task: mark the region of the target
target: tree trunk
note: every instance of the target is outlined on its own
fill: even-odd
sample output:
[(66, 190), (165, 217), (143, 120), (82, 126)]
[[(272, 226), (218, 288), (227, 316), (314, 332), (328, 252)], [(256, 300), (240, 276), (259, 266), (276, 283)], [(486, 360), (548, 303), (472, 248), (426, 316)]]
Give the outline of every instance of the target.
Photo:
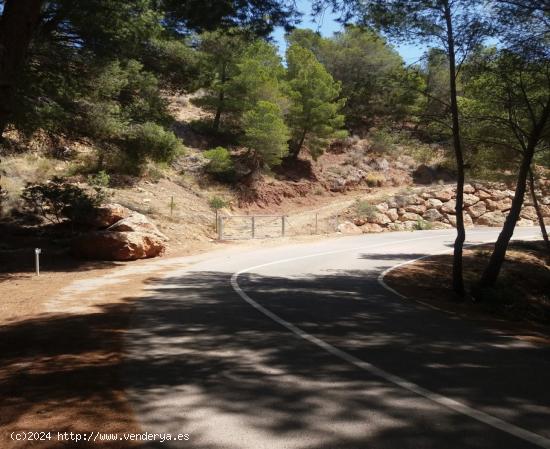
[(447, 29), (447, 40), (449, 52), (449, 65), (450, 87), (453, 143), (457, 168), (456, 197), (456, 220), (457, 236), (454, 243), (452, 282), (453, 291), (460, 297), (464, 297), (463, 264), (463, 247), (465, 239), (465, 231), (463, 215), (464, 163), (460, 134), (459, 113), (457, 99), (456, 74), (456, 66), (453, 31), (451, 13), (449, 3), (445, 1), (445, 17)]
[(0, 136), (3, 134), (13, 112), (15, 97), (16, 82), (18, 78), (18, 73), (22, 66), (34, 32), (39, 20), (43, 0), (6, 0), (0, 22)]
[(550, 243), (546, 229), (543, 216), (538, 201), (535, 191), (535, 181), (533, 171), (530, 167), (528, 175), (529, 175), (529, 185), (532, 199), (534, 208), (535, 208), (538, 220), (542, 235), (546, 245), (547, 250), (550, 254)]
[(304, 143), (305, 139), (307, 135), (307, 130), (303, 130), (303, 132), (301, 136), (299, 141), (296, 146), (290, 148), (289, 155), (289, 159), (293, 160), (297, 160), (302, 147)]
[(221, 73), (221, 87), (218, 98), (218, 102), (214, 119), (213, 126), (214, 131), (218, 132), (220, 125), (221, 119), (221, 115), (223, 110), (225, 93), (224, 91), (226, 79), (226, 65), (227, 64), (223, 63)]
[(480, 287), (491, 287), (495, 285), (497, 279), (504, 261), (509, 242), (515, 229), (516, 223), (519, 218), (524, 199), (527, 178), (534, 151), (534, 147), (527, 150), (524, 154), (518, 175), (516, 188), (511, 208), (496, 242), (489, 263), (484, 272), (481, 278)]
[(501, 232), (497, 240), (492, 254), (488, 264), (481, 278), (480, 283), (480, 287), (493, 287), (495, 284), (501, 269), (505, 257), (509, 242), (513, 234), (523, 203), (526, 188), (527, 178), (535, 150), (539, 142), (550, 117), (550, 98), (549, 98), (542, 112), (539, 120), (535, 123), (523, 152), (523, 157), (518, 174), (517, 183), (511, 209), (507, 217)]

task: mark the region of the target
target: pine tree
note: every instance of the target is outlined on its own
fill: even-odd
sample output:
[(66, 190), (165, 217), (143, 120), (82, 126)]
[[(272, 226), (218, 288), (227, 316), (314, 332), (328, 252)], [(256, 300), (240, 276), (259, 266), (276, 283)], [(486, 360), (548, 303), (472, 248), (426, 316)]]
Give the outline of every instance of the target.
[(288, 121), (291, 132), (290, 156), (296, 159), (305, 143), (314, 158), (319, 157), (329, 138), (343, 137), (346, 133), (342, 129), (344, 122), (344, 116), (339, 113), (345, 103), (345, 99), (339, 98), (341, 87), (339, 82), (335, 81), (311, 51), (297, 45), (291, 45), (287, 51), (288, 76), (288, 94), (291, 101), (288, 117)]
[(282, 160), (288, 153), (288, 140), (290, 135), (281, 110), (277, 104), (266, 101), (258, 101), (255, 107), (245, 113), (243, 117), (244, 137), (243, 142), (250, 150), (257, 167), (264, 165), (270, 167), (280, 165)]

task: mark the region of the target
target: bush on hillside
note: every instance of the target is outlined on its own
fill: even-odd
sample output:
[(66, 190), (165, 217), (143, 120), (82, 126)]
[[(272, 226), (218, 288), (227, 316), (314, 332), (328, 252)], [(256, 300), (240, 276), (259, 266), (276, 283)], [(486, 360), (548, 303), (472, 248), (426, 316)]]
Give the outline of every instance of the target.
[(184, 152), (184, 146), (174, 133), (166, 130), (160, 125), (150, 122), (132, 126), (125, 136), (123, 145), (129, 158), (134, 164), (135, 168), (140, 169), (147, 160), (151, 160), (155, 162), (171, 162), (175, 157)]
[(234, 164), (231, 158), (231, 153), (225, 148), (221, 147), (217, 147), (204, 152), (204, 155), (209, 161), (206, 167), (206, 172), (221, 180), (228, 181), (232, 180), (234, 176), (235, 170)]
[(105, 199), (103, 189), (95, 189), (95, 194), (90, 194), (81, 188), (75, 185), (67, 183), (60, 178), (56, 177), (47, 182), (39, 184), (27, 184), (21, 195), (26, 209), (31, 212), (39, 215), (52, 223), (60, 223), (65, 219), (72, 221), (76, 221), (89, 215), (95, 207), (99, 205)]

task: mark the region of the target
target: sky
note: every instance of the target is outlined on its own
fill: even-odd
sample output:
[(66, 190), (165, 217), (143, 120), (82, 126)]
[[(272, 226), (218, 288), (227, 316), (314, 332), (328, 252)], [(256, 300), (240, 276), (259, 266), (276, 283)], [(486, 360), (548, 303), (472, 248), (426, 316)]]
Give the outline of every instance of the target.
[[(308, 28), (320, 32), (323, 37), (331, 37), (333, 33), (341, 30), (342, 26), (336, 21), (337, 16), (328, 9), (321, 17), (315, 18), (311, 18), (311, 1), (307, 0), (298, 0), (297, 4), (299, 11), (303, 13), (302, 22), (297, 26), (300, 28)], [(402, 57), (406, 65), (414, 64), (421, 58), (426, 48), (412, 45), (401, 45), (395, 47)], [(284, 38), (285, 30), (281, 27), (277, 27), (273, 33), (272, 36), (279, 49), (281, 55), (284, 55), (286, 48), (286, 43)]]

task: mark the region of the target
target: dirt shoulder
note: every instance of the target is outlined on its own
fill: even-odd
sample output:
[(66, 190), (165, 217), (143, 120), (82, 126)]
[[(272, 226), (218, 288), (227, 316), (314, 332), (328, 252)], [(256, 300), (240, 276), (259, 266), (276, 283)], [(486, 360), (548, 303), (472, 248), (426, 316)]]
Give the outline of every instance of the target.
[[(475, 322), (477, 325), (507, 333), (535, 343), (550, 344), (550, 261), (543, 242), (517, 241), (510, 245), (497, 287), (485, 292), (481, 302), (466, 300), (462, 302), (453, 301), (453, 297), (448, 288), (452, 271), (452, 254), (438, 255), (415, 261), (392, 270), (383, 279), (389, 286), (408, 298), (458, 317)], [(488, 244), (465, 249), (464, 254), (464, 277), (468, 289), (476, 283), (490, 256), (493, 245)]]

